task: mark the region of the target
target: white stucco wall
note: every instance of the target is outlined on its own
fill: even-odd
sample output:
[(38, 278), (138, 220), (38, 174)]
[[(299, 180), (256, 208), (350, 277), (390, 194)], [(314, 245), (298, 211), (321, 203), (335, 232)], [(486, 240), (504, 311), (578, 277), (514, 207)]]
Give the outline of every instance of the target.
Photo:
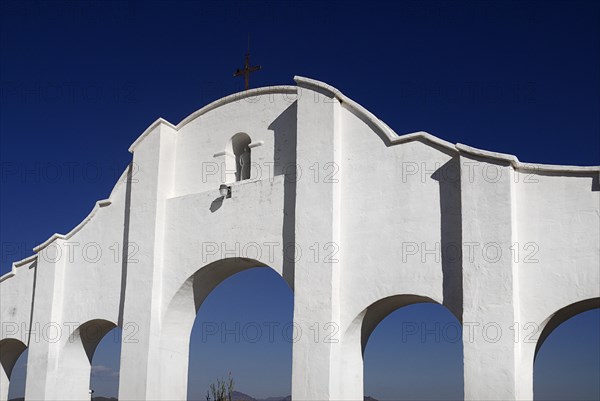
[[(91, 356), (99, 339), (89, 338), (87, 328), (103, 333), (116, 326), (135, 333), (136, 341), (122, 343), (119, 399), (126, 400), (186, 399), (189, 336), (199, 306), (214, 287), (231, 275), (248, 268), (270, 265), (294, 291), (294, 323), (308, 332), (316, 322), (334, 333), (334, 341), (314, 341), (306, 335), (293, 345), (292, 398), (299, 400), (361, 400), (363, 395), (362, 350), (372, 330), (392, 310), (415, 302), (435, 302), (447, 307), (462, 324), (476, 330), (463, 329), (465, 399), (531, 399), (534, 350), (555, 326), (574, 314), (598, 305), (600, 168), (521, 164), (515, 157), (448, 143), (424, 132), (397, 136), (388, 126), (333, 87), (305, 78), (297, 78), (297, 85), (257, 89), (223, 98), (195, 112), (176, 126), (159, 118), (130, 147), (134, 159), (107, 200), (98, 202), (88, 217), (68, 234), (54, 236), (36, 248), (34, 256), (16, 264), (13, 271), (0, 279), (0, 346), (2, 365), (0, 400), (7, 398), (10, 368), (25, 346), (29, 347), (26, 399), (59, 400), (87, 398)], [(252, 166), (250, 179), (232, 183), (223, 168), (231, 156), (228, 142), (238, 132), (249, 135)], [(68, 333), (53, 341), (41, 338), (32, 342), (27, 334), (30, 323), (62, 327)], [(478, 330), (492, 323), (508, 334), (517, 322), (520, 336), (532, 341), (515, 341), (509, 334), (490, 342)], [(226, 181), (231, 187), (231, 198), (221, 198), (218, 186)], [(501, 251), (498, 258), (482, 250)]]
[[(596, 247), (600, 240), (600, 228), (598, 210), (600, 199), (600, 188), (598, 188), (598, 174), (586, 174), (574, 175), (539, 173), (533, 170), (521, 174), (523, 180), (517, 184), (518, 240), (521, 246), (521, 254), (519, 260), (519, 278), (521, 287), (528, 290), (521, 293), (520, 300), (521, 317), (526, 321), (540, 324), (554, 312), (575, 302), (599, 296), (599, 286), (590, 284), (600, 282), (600, 257)], [(596, 189), (592, 190), (595, 181)]]

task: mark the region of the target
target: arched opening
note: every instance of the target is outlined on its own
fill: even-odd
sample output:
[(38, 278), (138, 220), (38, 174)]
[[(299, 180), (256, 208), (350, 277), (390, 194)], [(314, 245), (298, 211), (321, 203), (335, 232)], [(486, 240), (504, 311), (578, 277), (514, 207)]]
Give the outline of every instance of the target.
[(27, 354), (28, 354), (26, 345), (22, 341), (15, 339), (5, 339), (0, 341), (0, 400), (4, 400), (24, 397)]
[(118, 398), (119, 375), (122, 335), (121, 327), (115, 327), (104, 335), (102, 339), (99, 343), (93, 355), (91, 367), (90, 384), (90, 388), (93, 392), (92, 397), (114, 398)]
[(594, 298), (572, 304), (559, 310), (544, 323), (535, 350), (533, 383), (535, 400), (581, 400), (600, 399), (600, 298)]
[(379, 400), (455, 400), (464, 398), (462, 331), (461, 323), (447, 308), (429, 298), (412, 295), (403, 295), (385, 298), (371, 305), (365, 313), (361, 328), (361, 342), (363, 354), (364, 388), (364, 395)]
[(188, 400), (206, 400), (206, 393), (210, 385), (218, 378), (227, 378), (230, 371), (234, 380), (234, 390), (248, 395), (255, 399), (266, 399), (272, 397), (284, 398), (291, 394), (291, 380), (292, 354), (291, 325), (293, 317), (293, 294), (278, 274), (269, 268), (257, 268), (235, 274), (224, 281), (214, 289), (201, 306), (192, 330), (190, 345), (190, 363), (188, 375)]
[(24, 399), (25, 393), (26, 384), (27, 366), (28, 355), (29, 349), (25, 349), (21, 354), (17, 360), (15, 364), (10, 378), (10, 382), (8, 390), (8, 400), (15, 400)]
[[(291, 336), (293, 316), (293, 298), (290, 288), (281, 277), (281, 272), (253, 259), (241, 258), (226, 258), (209, 264), (201, 268), (184, 283), (171, 301), (162, 324), (161, 345), (161, 369), (159, 376), (161, 382), (156, 389), (159, 399), (194, 400), (205, 400), (210, 384), (232, 372), (235, 390), (250, 393), (255, 398), (267, 398), (271, 396), (289, 396), (291, 388), (291, 337), (285, 337), (284, 329)], [(275, 395), (270, 391), (284, 392)]]
[(115, 323), (102, 319), (94, 319), (79, 326), (70, 336), (63, 348), (64, 355), (61, 359), (61, 364), (60, 368), (64, 373), (63, 377), (64, 381), (61, 387), (57, 392), (62, 399), (67, 400), (75, 400), (90, 399), (90, 389), (92, 370), (92, 363), (95, 352), (101, 341), (110, 331), (117, 327)]
[(226, 151), (226, 181), (227, 183), (240, 181), (250, 179), (251, 173), (251, 150), (249, 146), (251, 142), (251, 138), (246, 133), (240, 132), (231, 137), (227, 144)]

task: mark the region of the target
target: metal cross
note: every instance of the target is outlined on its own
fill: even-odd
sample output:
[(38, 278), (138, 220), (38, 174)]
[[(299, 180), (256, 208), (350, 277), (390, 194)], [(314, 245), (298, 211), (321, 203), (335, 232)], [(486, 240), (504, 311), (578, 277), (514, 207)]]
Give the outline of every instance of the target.
[(235, 77), (243, 75), (245, 80), (245, 90), (249, 90), (249, 83), (250, 73), (257, 71), (261, 69), (261, 66), (250, 66), (250, 53), (248, 52), (245, 56), (245, 65), (243, 69), (237, 69), (233, 76)]

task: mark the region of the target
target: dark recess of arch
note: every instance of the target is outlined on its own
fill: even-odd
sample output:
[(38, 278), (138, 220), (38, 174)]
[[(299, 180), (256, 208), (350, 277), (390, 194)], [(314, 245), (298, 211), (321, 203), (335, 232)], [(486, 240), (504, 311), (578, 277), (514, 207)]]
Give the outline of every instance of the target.
[(396, 310), (402, 307), (419, 303), (434, 303), (439, 304), (430, 298), (416, 295), (397, 295), (381, 299), (368, 307), (362, 322), (361, 331), (361, 338), (362, 354), (364, 355), (365, 349), (369, 338), (377, 326), (383, 319)]
[(109, 321), (101, 319), (95, 319), (90, 321), (89, 321), (79, 327), (76, 332), (78, 332), (90, 364), (92, 363), (93, 356), (96, 349), (100, 342), (108, 332), (118, 326)]
[(571, 304), (557, 311), (549, 320), (543, 329), (537, 342), (534, 357), (534, 362), (542, 345), (551, 333), (560, 325), (569, 319), (579, 314), (596, 308), (600, 308), (600, 298), (592, 298)]
[(10, 379), (12, 371), (17, 361), (21, 354), (25, 351), (27, 347), (22, 341), (16, 339), (8, 338), (0, 341), (0, 364), (5, 372), (7, 377)]

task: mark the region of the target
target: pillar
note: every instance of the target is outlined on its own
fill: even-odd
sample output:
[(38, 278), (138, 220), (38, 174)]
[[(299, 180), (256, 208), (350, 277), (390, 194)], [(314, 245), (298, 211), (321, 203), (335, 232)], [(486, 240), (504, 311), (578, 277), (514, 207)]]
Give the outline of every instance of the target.
[(512, 249), (518, 242), (517, 234), (515, 172), (509, 161), (494, 156), (486, 157), (472, 153), (459, 145), (461, 152), (461, 186), (463, 259), (463, 335), (465, 400), (512, 400), (532, 398), (531, 379), (531, 369), (527, 369), (526, 359), (520, 343), (515, 340), (515, 330), (519, 331), (519, 294), (518, 263), (514, 261)]
[[(129, 209), (126, 227), (129, 231), (126, 237), (129, 243), (135, 243), (138, 251), (135, 256), (136, 263), (129, 262), (124, 267), (125, 291), (121, 292), (124, 297), (121, 316), (123, 330), (133, 334), (123, 341), (121, 352), (119, 389), (119, 399), (128, 400), (157, 400), (159, 391), (165, 379), (161, 378), (159, 345), (160, 339), (161, 283), (164, 264), (162, 255), (165, 226), (166, 199), (170, 196), (174, 177), (175, 132), (174, 127), (160, 119), (132, 145), (133, 161), (130, 177)], [(127, 250), (128, 244), (122, 244)]]
[(35, 295), (29, 337), (29, 350), (27, 364), (25, 398), (31, 400), (53, 400), (70, 398), (70, 389), (61, 386), (64, 373), (60, 370), (59, 361), (62, 346), (73, 328), (65, 327), (62, 319), (66, 250), (63, 239), (56, 239), (43, 248), (33, 250), (38, 251)]
[[(340, 357), (339, 352), (340, 311), (339, 276), (341, 249), (340, 240), (340, 178), (339, 173), (330, 180), (325, 180), (325, 173), (331, 172), (331, 163), (340, 164), (341, 141), (340, 134), (340, 104), (331, 91), (307, 80), (298, 80), (297, 153), (296, 212), (295, 237), (296, 244), (294, 288), (295, 293), (294, 318), (297, 331), (293, 347), (292, 398), (299, 400), (316, 400), (339, 399), (338, 393)], [(335, 332), (330, 342), (324, 336)], [(330, 261), (331, 250), (337, 250)]]

